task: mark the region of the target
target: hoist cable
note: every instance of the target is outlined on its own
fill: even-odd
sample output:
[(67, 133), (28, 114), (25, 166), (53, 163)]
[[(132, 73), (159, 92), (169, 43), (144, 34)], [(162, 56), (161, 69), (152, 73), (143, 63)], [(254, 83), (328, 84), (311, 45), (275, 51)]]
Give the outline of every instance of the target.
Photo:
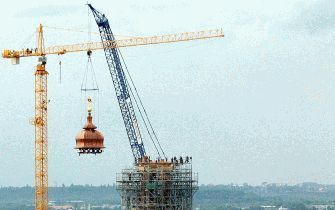
[[(136, 87), (128, 69), (123, 57), (122, 54), (119, 49), (117, 49), (119, 53), (126, 70), (136, 94), (139, 100), (141, 106), (143, 110), (149, 125), (154, 136), (157, 142), (159, 147), (163, 154), (165, 158), (167, 158), (163, 149), (162, 148), (157, 136), (154, 130), (150, 120), (148, 116), (147, 112), (140, 97)], [(136, 103), (136, 97), (133, 96), (135, 100)], [(130, 88), (131, 90), (131, 86), (129, 86)], [(144, 118), (143, 121), (145, 121)], [(139, 110), (139, 105), (138, 108)]]
[(139, 107), (136, 97), (135, 97), (131, 87), (128, 82), (127, 79), (125, 79), (128, 86), (131, 94), (135, 102), (136, 107), (138, 111), (139, 112), (142, 119), (146, 128), (148, 134), (157, 152), (159, 156), (160, 158), (161, 156), (161, 155), (152, 136), (145, 120), (144, 119), (142, 112)]

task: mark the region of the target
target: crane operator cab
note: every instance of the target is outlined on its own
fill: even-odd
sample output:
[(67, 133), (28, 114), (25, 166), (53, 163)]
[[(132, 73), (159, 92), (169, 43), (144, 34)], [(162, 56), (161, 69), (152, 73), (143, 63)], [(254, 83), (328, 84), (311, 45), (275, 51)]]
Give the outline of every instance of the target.
[(102, 133), (97, 130), (96, 131), (97, 127), (93, 124), (92, 109), (92, 100), (89, 96), (88, 100), (88, 105), (87, 112), (88, 110), (87, 122), (84, 126), (82, 131), (79, 132), (76, 137), (76, 145), (75, 149), (77, 149), (79, 154), (99, 154), (103, 152), (104, 146), (104, 137)]

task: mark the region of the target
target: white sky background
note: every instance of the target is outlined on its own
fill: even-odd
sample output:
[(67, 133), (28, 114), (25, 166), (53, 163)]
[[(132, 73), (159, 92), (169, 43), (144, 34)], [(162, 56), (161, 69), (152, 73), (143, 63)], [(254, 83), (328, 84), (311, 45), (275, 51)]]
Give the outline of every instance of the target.
[[(190, 155), (194, 157), (193, 170), (199, 172), (200, 184), (242, 183), (259, 184), (264, 181), (292, 184), (307, 181), (334, 184), (335, 158), (334, 144), (335, 140), (334, 82), (335, 78), (334, 50), (335, 2), (331, 0), (291, 0), (271, 1), (257, 0), (159, 1), (155, 0), (121, 1), (91, 1), (98, 10), (105, 13), (115, 34), (135, 36), (141, 36), (220, 28), (224, 29), (226, 38), (122, 49), (123, 54), (164, 148), (169, 156)], [(47, 68), (49, 72), (49, 179), (50, 185), (71, 184), (110, 184), (115, 182), (115, 173), (132, 164), (132, 156), (103, 52), (93, 52), (93, 61), (100, 89), (99, 128), (105, 135), (106, 150), (102, 155), (81, 157), (73, 150), (75, 136), (82, 126), (81, 115), (85, 105), (81, 101), (80, 86), (86, 63), (86, 53), (69, 54), (62, 56), (62, 84), (58, 80), (58, 56), (49, 56)], [(19, 65), (13, 67), (7, 59), (0, 62), (0, 80), (2, 101), (0, 105), (0, 186), (34, 184), (34, 128), (28, 124), (34, 113), (34, 73), (35, 58), (24, 58)], [(21, 49), (23, 43), (33, 33), (40, 22), (46, 25), (59, 27), (87, 29), (88, 16), (85, 1), (37, 1), (8, 1), (2, 4), (1, 20), (0, 49)], [(46, 45), (79, 43), (87, 41), (87, 34), (56, 31), (46, 28)], [(91, 19), (92, 31), (97, 32), (95, 22)], [(146, 146), (150, 153), (154, 154), (147, 139)], [(29, 48), (35, 46), (33, 37), (30, 42)], [(92, 40), (99, 40), (98, 35), (93, 35)]]

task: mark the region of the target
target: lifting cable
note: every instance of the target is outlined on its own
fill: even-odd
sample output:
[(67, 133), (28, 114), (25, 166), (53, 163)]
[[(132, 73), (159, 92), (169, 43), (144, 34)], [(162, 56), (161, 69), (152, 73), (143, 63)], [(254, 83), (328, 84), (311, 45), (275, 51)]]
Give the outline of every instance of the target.
[[(98, 105), (97, 106), (97, 117), (97, 124), (99, 127), (99, 118), (100, 120), (99, 113), (99, 88), (96, 77), (95, 71), (93, 66), (91, 56), (93, 51), (89, 50), (87, 52), (87, 59), (86, 68), (82, 79), (81, 86), (81, 100), (83, 100), (83, 93), (85, 94), (84, 98), (85, 102), (89, 96), (89, 98), (93, 97), (93, 103)], [(91, 41), (91, 35), (90, 31), (91, 31), (90, 13), (88, 10), (88, 40)], [(81, 114), (81, 122), (83, 121), (83, 117)]]
[[(162, 148), (157, 136), (149, 118), (146, 110), (140, 97), (136, 87), (132, 78), (129, 71), (127, 66), (122, 55), (122, 54), (118, 48), (117, 49), (119, 53), (126, 70), (127, 73), (130, 79), (131, 83), (134, 88), (136, 95), (139, 101), (149, 125), (151, 129), (151, 131), (160, 149), (163, 154), (164, 158), (167, 158), (163, 149)], [(142, 119), (148, 132), (151, 139), (154, 144), (155, 147), (160, 157), (160, 154), (157, 148), (153, 138), (152, 138), (150, 133), (149, 128), (148, 128), (139, 106), (138, 105), (136, 98), (133, 93), (130, 85), (128, 85), (135, 101), (135, 103), (140, 113)], [(127, 80), (126, 81), (128, 84)]]
[(59, 58), (59, 82), (61, 85), (62, 73), (62, 62), (60, 56)]
[(142, 119), (146, 128), (148, 134), (157, 152), (159, 157), (161, 158), (161, 155), (151, 134), (151, 132), (150, 132), (146, 122), (144, 119), (141, 109), (139, 107), (138, 103), (134, 94), (131, 87), (128, 82), (126, 78), (125, 81), (126, 79), (126, 84), (128, 85), (130, 92), (135, 102), (136, 107), (138, 111), (139, 112)]
[[(87, 33), (100, 35), (100, 33), (98, 32), (94, 32), (82, 30), (77, 29), (65, 28), (59, 27), (47, 26), (45, 25), (42, 27), (55, 30), (60, 30), (70, 32), (83, 33)], [(115, 37), (124, 38), (128, 38), (126, 39), (133, 38), (139, 38), (141, 37), (137, 36), (121, 35), (113, 34)], [(108, 35), (113, 35), (111, 34), (105, 34)]]
[[(88, 58), (86, 68), (83, 79), (81, 85), (81, 91), (94, 91), (99, 90), (98, 85), (96, 79), (96, 77), (92, 62), (91, 58), (92, 52), (91, 50), (88, 50), (87, 53)], [(90, 12), (88, 10), (88, 40), (91, 41), (91, 32), (90, 34), (91, 28), (91, 24), (89, 14), (90, 16)], [(92, 80), (91, 81), (91, 84), (88, 84), (88, 79)], [(89, 77), (91, 78), (88, 78)]]
[[(86, 68), (84, 74), (81, 85), (81, 100), (83, 100), (83, 93), (85, 94), (85, 98), (84, 100), (87, 100), (87, 97), (93, 97), (94, 100), (93, 103), (97, 104), (97, 114), (97, 125), (99, 126), (100, 117), (99, 116), (99, 87), (96, 79), (96, 75), (94, 70), (91, 58), (92, 51), (88, 51), (87, 54), (88, 57), (87, 60)], [(82, 114), (81, 116), (81, 122), (83, 121)]]

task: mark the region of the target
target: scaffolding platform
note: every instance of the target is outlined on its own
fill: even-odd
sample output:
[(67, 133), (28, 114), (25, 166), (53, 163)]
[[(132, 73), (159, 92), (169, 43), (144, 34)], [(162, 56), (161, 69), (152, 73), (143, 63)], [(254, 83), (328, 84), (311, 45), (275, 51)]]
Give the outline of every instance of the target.
[(164, 160), (158, 160), (152, 161), (147, 157), (142, 160), (140, 160), (135, 163), (133, 168), (123, 169), (122, 172), (117, 174), (117, 189), (121, 196), (121, 205), (123, 210), (191, 210), (192, 208), (193, 195), (198, 189), (198, 174), (193, 172), (192, 171), (192, 162), (190, 158), (186, 157), (185, 159), (181, 158), (178, 160), (175, 158), (170, 161)]

